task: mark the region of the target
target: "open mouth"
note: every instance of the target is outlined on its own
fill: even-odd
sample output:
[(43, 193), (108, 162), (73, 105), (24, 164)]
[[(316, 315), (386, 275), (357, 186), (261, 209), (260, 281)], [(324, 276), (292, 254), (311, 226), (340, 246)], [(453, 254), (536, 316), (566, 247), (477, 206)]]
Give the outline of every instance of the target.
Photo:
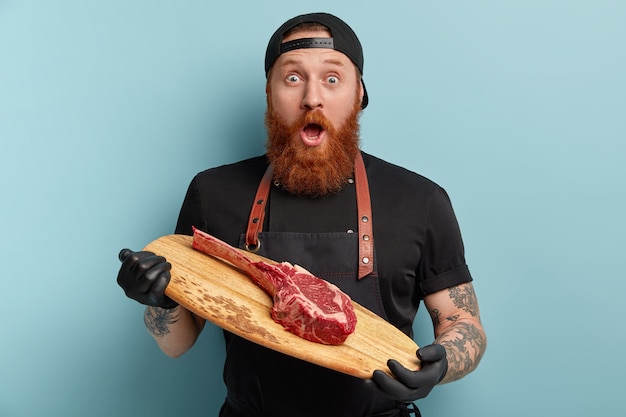
[(308, 124), (303, 129), (306, 136), (310, 138), (315, 138), (319, 136), (323, 130), (323, 129), (320, 125), (316, 124)]
[(313, 123), (305, 125), (300, 134), (303, 143), (308, 146), (317, 146), (323, 142), (324, 129), (321, 125)]

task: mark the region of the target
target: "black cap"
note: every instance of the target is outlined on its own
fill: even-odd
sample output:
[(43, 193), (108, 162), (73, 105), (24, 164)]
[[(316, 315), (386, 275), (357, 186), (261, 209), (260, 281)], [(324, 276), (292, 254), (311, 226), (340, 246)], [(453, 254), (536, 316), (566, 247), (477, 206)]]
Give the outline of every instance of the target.
[[(345, 22), (333, 15), (326, 13), (312, 13), (294, 17), (283, 24), (272, 36), (268, 44), (265, 57), (265, 72), (267, 77), (269, 71), (276, 60), (281, 54), (295, 49), (310, 48), (325, 48), (337, 50), (347, 56), (354, 64), (358, 69), (362, 76), (364, 61), (362, 47), (355, 33)], [(297, 39), (283, 44), (284, 35), (295, 27), (303, 23), (318, 23), (328, 28), (332, 38), (317, 38)], [(361, 80), (364, 90), (364, 94), (361, 106), (364, 110), (368, 103), (368, 97), (363, 80)]]

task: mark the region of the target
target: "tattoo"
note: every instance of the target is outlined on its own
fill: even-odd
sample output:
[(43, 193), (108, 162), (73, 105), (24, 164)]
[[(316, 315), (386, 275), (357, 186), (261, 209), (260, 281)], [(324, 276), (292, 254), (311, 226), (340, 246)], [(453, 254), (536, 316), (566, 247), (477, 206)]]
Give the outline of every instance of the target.
[(474, 317), (477, 317), (479, 313), (477, 300), (474, 289), (471, 285), (464, 285), (462, 286), (457, 286), (449, 288), (449, 294), (455, 306), (461, 309), (470, 314)]
[(144, 323), (149, 332), (155, 336), (161, 337), (170, 333), (169, 325), (177, 322), (179, 318), (174, 316), (174, 312), (178, 309), (164, 309), (150, 306), (146, 308), (144, 315)]
[(457, 314), (458, 315), (453, 315), (446, 318), (446, 320), (450, 321), (455, 322), (459, 319), (459, 315)]
[(441, 324), (439, 317), (441, 313), (440, 312), (438, 309), (434, 309), (429, 312), (431, 316), (432, 321), (435, 326), (437, 326)]
[[(438, 309), (434, 309), (429, 311), (433, 324), (435, 327), (440, 325), (441, 323), (440, 317), (441, 313)], [(456, 322), (459, 318), (459, 314), (455, 315), (454, 315), (446, 317), (445, 320), (452, 322)]]
[[(486, 347), (486, 339), (483, 333), (473, 324), (463, 322), (459, 322), (454, 327), (447, 335), (437, 338), (441, 340), (435, 342), (444, 346), (447, 355), (448, 365), (448, 372), (445, 379), (451, 381), (458, 379), (475, 369), (481, 359)], [(456, 337), (451, 338), (453, 333)]]

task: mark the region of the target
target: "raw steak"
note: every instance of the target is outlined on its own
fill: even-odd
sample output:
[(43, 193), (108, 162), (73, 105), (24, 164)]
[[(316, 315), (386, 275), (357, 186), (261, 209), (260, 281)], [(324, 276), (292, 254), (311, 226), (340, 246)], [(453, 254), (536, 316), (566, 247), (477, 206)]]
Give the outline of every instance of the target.
[(314, 276), (304, 269), (285, 262), (274, 265), (264, 262), (255, 262), (233, 247), (206, 233), (194, 228), (193, 248), (210, 255), (227, 261), (249, 275), (253, 281), (268, 293), (273, 299), (274, 304), (270, 312), (272, 318), (287, 330), (309, 341), (325, 344), (336, 345), (343, 343), (356, 327), (356, 317), (351, 299), (336, 286), (324, 280)]

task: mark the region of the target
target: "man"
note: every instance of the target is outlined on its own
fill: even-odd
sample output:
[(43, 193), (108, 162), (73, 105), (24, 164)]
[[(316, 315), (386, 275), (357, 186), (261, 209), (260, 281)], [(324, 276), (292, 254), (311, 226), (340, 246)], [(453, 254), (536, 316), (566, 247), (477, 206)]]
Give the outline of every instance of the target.
[[(376, 370), (371, 380), (362, 380), (304, 362), (254, 344), (227, 332), (224, 377), (228, 394), (219, 416), (408, 416), (413, 401), (425, 397), (436, 384), (456, 380), (474, 370), (484, 353), (486, 342), (470, 274), (465, 262), (463, 245), (452, 207), (444, 190), (425, 178), (359, 151), (358, 118), (369, 101), (363, 80), (363, 55), (359, 39), (345, 22), (330, 14), (316, 13), (296, 17), (283, 24), (270, 39), (265, 58), (267, 106), (266, 123), (268, 134), (267, 155), (200, 172), (191, 182), (180, 213), (175, 233), (192, 234), (192, 225), (233, 245), (254, 250), (266, 257), (301, 265), (316, 275), (331, 281), (357, 301), (412, 336), (412, 323), (422, 299), (433, 319), (435, 343), (417, 350), (423, 365), (419, 371), (408, 370), (390, 358), (389, 366), (396, 379)], [(117, 279), (129, 297), (147, 305), (144, 322), (163, 352), (175, 358), (192, 347), (205, 322), (164, 295), (171, 265), (163, 258), (148, 252), (132, 252), (127, 249), (119, 253), (123, 263)], [(265, 212), (263, 225), (248, 224), (251, 208)], [(259, 194), (266, 205), (259, 208), (255, 203)]]

